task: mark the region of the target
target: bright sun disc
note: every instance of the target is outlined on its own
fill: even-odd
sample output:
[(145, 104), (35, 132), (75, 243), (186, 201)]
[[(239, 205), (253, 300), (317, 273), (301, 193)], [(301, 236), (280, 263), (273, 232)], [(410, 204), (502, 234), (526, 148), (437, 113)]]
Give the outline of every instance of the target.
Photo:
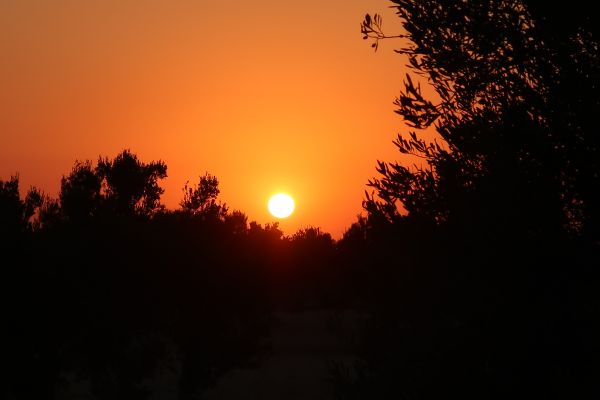
[(295, 206), (294, 200), (287, 194), (280, 193), (272, 196), (269, 200), (268, 204), (268, 208), (270, 213), (277, 218), (285, 218), (291, 215), (294, 210)]

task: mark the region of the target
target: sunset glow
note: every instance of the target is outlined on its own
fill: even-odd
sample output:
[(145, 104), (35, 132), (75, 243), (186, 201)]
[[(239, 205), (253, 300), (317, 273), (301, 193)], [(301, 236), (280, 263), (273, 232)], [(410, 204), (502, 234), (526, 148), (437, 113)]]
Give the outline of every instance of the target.
[[(387, 0), (276, 2), (265, 0), (221, 2), (152, 0), (140, 2), (114, 0), (77, 2), (61, 0), (22, 0), (0, 4), (0, 88), (0, 178), (5, 179), (18, 172), (23, 189), (35, 185), (54, 198), (58, 195), (61, 176), (69, 173), (76, 159), (97, 161), (99, 157), (112, 157), (127, 148), (145, 161), (162, 160), (168, 165), (168, 178), (159, 183), (166, 190), (161, 200), (169, 210), (178, 208), (184, 184), (207, 171), (219, 178), (220, 198), (231, 209), (242, 210), (250, 219), (264, 224), (272, 218), (265, 205), (264, 195), (282, 182), (292, 183), (302, 209), (280, 226), (287, 235), (305, 225), (317, 225), (339, 238), (360, 213), (367, 181), (375, 175), (376, 159), (389, 160), (401, 158), (391, 141), (404, 125), (392, 109), (406, 62), (392, 51), (394, 44), (386, 44), (376, 53), (361, 38), (359, 24), (370, 9), (387, 9)], [(393, 10), (389, 10), (389, 20), (395, 19)]]

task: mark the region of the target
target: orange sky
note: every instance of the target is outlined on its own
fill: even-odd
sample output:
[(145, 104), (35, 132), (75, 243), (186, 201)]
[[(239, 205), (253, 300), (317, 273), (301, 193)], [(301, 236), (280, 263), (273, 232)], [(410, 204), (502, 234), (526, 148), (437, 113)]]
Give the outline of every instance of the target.
[(376, 54), (361, 37), (359, 25), (366, 12), (383, 12), (385, 25), (393, 33), (398, 31), (398, 22), (386, 0), (306, 0), (298, 2), (276, 0), (97, 0), (3, 0), (0, 6), (0, 180), (19, 172), (23, 188), (35, 185), (56, 197), (61, 176), (69, 172), (76, 158), (97, 160), (99, 155), (113, 157), (124, 148), (129, 148), (144, 161), (162, 159), (169, 165), (163, 201), (170, 209), (178, 206), (183, 185), (207, 171), (220, 179), (221, 197), (232, 209), (240, 209), (260, 223), (273, 221), (265, 207), (270, 194), (284, 190), (296, 199), (297, 213), (280, 223), (286, 234), (304, 226), (319, 226), (338, 238), (360, 212), (366, 181), (375, 174), (376, 159), (391, 160), (398, 158), (392, 139), (404, 128), (392, 105), (406, 71), (403, 60), (392, 51), (393, 43), (383, 43)]

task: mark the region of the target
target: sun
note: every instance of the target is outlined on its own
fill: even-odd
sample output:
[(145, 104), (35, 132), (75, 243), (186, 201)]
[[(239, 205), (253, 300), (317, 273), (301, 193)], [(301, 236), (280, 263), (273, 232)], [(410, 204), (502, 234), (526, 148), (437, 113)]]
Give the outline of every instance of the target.
[(286, 218), (290, 216), (293, 212), (295, 208), (295, 203), (292, 197), (283, 193), (279, 193), (274, 195), (269, 199), (268, 204), (268, 210), (274, 217), (279, 218)]

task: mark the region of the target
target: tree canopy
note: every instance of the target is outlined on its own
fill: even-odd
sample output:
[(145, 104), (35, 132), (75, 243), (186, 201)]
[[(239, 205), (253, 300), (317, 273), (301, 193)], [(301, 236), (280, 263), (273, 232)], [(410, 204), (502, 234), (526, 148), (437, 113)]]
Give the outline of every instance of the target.
[[(509, 398), (517, 396), (540, 398), (597, 396), (595, 356), (597, 349), (599, 299), (597, 295), (600, 234), (600, 147), (597, 120), (600, 110), (600, 62), (597, 15), (581, 2), (556, 6), (547, 2), (494, 0), (487, 1), (391, 0), (399, 20), (394, 34), (385, 33), (382, 16), (368, 14), (360, 26), (364, 37), (377, 51), (381, 40), (396, 40), (396, 51), (409, 61), (394, 105), (407, 126), (393, 141), (400, 153), (415, 161), (414, 165), (378, 161), (378, 176), (370, 180), (364, 206), (369, 215), (355, 224), (345, 237), (365, 246), (367, 256), (358, 272), (369, 284), (366, 302), (370, 317), (360, 344), (362, 363), (353, 377), (347, 377), (338, 398), (348, 399), (377, 398)], [(426, 141), (423, 131), (436, 131), (436, 139)], [(435, 92), (432, 98), (425, 95), (424, 84)]]
[[(378, 170), (382, 177), (370, 181), (382, 201), (369, 197), (366, 204), (368, 209), (393, 219), (399, 215), (398, 201), (410, 215), (423, 215), (438, 222), (468, 218), (476, 213), (483, 225), (502, 220), (502, 215), (523, 224), (523, 231), (565, 232), (598, 241), (600, 166), (598, 160), (599, 142), (595, 117), (600, 110), (599, 92), (600, 64), (597, 39), (587, 7), (568, 6), (569, 12), (559, 19), (557, 8), (526, 1), (415, 1), (393, 0), (404, 34), (390, 37), (383, 32), (381, 17), (367, 15), (361, 27), (365, 38), (377, 41), (393, 37), (402, 41), (396, 51), (406, 56), (413, 76), (406, 74), (400, 96), (395, 100), (396, 110), (415, 131), (399, 135), (394, 142), (400, 152), (421, 158), (425, 164), (411, 168), (395, 163), (378, 163)], [(416, 131), (433, 126), (440, 138), (432, 143), (422, 140)], [(420, 83), (432, 85), (437, 99), (424, 98)]]

